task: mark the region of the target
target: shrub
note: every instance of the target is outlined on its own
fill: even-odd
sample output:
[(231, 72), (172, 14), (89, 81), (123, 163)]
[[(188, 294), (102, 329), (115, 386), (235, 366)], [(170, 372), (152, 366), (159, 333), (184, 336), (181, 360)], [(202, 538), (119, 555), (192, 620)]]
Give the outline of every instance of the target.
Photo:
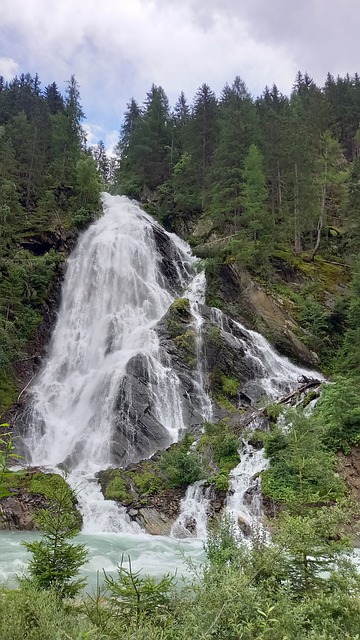
[(159, 469), (171, 488), (189, 485), (204, 478), (206, 474), (205, 473), (199, 455), (192, 451), (187, 451), (184, 447), (172, 448), (164, 453), (159, 463)]

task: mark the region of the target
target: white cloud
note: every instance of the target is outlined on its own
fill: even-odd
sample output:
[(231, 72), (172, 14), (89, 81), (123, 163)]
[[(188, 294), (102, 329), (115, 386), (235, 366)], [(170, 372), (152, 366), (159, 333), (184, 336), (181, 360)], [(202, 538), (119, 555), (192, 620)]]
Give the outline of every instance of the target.
[(13, 78), (19, 71), (19, 65), (16, 61), (9, 57), (0, 57), (0, 75), (4, 77), (5, 80), (9, 80)]

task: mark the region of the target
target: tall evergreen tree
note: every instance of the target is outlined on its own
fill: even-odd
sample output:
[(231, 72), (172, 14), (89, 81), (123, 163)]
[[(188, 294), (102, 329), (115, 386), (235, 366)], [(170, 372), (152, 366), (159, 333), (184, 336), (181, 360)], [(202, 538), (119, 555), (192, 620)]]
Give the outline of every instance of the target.
[(243, 224), (246, 226), (250, 236), (253, 240), (255, 245), (261, 236), (263, 236), (268, 224), (266, 207), (267, 197), (266, 180), (263, 168), (263, 157), (256, 145), (252, 144), (245, 159), (243, 173), (242, 199), (243, 213)]
[(212, 181), (210, 189), (211, 196), (210, 209), (215, 220), (220, 224), (225, 221), (233, 225), (234, 231), (238, 228), (241, 211), (241, 192), (243, 176), (243, 166), (246, 155), (252, 142), (257, 139), (258, 124), (255, 108), (250, 95), (243, 81), (237, 76), (231, 88), (226, 86), (222, 94), (219, 109), (219, 134), (212, 165), (211, 174)]
[(191, 139), (189, 143), (189, 150), (191, 157), (194, 171), (201, 195), (202, 207), (204, 209), (206, 193), (206, 180), (210, 164), (214, 153), (217, 133), (217, 116), (218, 112), (217, 101), (214, 93), (205, 82), (196, 93), (192, 110), (191, 129)]

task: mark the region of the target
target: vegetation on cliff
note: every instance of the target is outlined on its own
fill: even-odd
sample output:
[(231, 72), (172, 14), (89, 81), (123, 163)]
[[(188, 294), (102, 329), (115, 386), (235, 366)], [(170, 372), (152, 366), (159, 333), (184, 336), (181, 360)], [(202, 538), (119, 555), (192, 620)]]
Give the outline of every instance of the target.
[(54, 281), (59, 274), (59, 266), (64, 257), (62, 246), (82, 228), (99, 214), (101, 181), (92, 155), (86, 150), (84, 130), (81, 125), (84, 115), (80, 102), (78, 84), (73, 76), (68, 83), (64, 97), (54, 83), (42, 89), (38, 75), (23, 74), (7, 83), (0, 77), (0, 377), (0, 413), (16, 400), (17, 388), (16, 369), (22, 363), (38, 354), (27, 351), (43, 318), (44, 310)]

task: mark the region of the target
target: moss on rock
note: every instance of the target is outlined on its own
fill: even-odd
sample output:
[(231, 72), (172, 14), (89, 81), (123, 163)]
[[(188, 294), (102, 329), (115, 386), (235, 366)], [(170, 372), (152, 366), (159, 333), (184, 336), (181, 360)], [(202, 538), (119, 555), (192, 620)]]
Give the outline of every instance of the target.
[(76, 495), (61, 475), (53, 473), (48, 474), (36, 469), (15, 471), (7, 476), (4, 486), (9, 495), (0, 500), (0, 529), (24, 529), (28, 530), (37, 529), (36, 512), (40, 509), (47, 509), (50, 502), (56, 500), (59, 494), (65, 495), (65, 502), (70, 510), (75, 510), (80, 530), (82, 522), (81, 514), (76, 508)]

